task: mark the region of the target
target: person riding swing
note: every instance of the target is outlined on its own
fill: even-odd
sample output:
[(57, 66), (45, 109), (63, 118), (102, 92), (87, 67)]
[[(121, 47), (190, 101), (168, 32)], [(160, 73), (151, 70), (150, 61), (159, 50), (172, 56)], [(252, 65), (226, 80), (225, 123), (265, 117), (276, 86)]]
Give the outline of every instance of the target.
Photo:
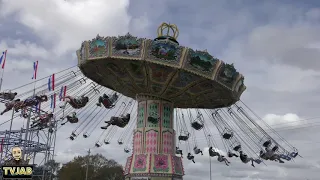
[(212, 148), (214, 147), (210, 147), (209, 150), (209, 155), (212, 157), (216, 156), (220, 156), (221, 155)]
[(229, 158), (236, 157), (240, 157), (238, 155), (230, 151), (227, 152), (229, 153), (227, 153)]
[(121, 128), (123, 128), (129, 123), (130, 119), (130, 114), (128, 113), (127, 112), (126, 116), (122, 116), (118, 117), (112, 116), (109, 121), (105, 121), (106, 124), (107, 122), (107, 125), (100, 128), (102, 129), (106, 129), (110, 126), (113, 125), (117, 126)]
[(178, 147), (176, 147), (176, 151), (175, 152), (176, 154), (180, 154), (182, 159), (183, 157), (183, 151)]
[(0, 114), (1, 115), (2, 115), (7, 112), (13, 109), (16, 103), (21, 101), (19, 100), (21, 99), (18, 99), (5, 103), (5, 108)]
[(65, 109), (65, 108), (68, 102), (74, 109), (80, 109), (86, 106), (86, 105), (89, 101), (89, 97), (85, 96), (77, 97), (66, 96), (65, 99), (65, 103), (62, 107), (61, 105), (60, 108)]
[(255, 163), (260, 164), (262, 161), (258, 159), (249, 158), (246, 154), (243, 153), (243, 151), (240, 151), (240, 160), (244, 163), (246, 164), (247, 163), (251, 161), (251, 166), (255, 167), (254, 164), (254, 162), (257, 162)]
[(60, 124), (63, 125), (64, 125), (68, 122), (72, 123), (70, 124), (78, 123), (78, 121), (79, 121), (77, 116), (75, 115), (77, 115), (76, 112), (72, 112), (71, 115), (67, 115), (66, 118), (68, 120), (63, 123)]
[(53, 113), (51, 111), (50, 113), (43, 115), (38, 118), (39, 119), (35, 121), (31, 124), (31, 128), (38, 127), (41, 129), (45, 128), (53, 117)]
[(195, 154), (200, 154), (200, 152), (202, 156), (203, 154), (203, 153), (201, 149), (196, 146), (193, 148)]
[(188, 153), (187, 158), (189, 160), (190, 160), (194, 163), (195, 163), (194, 158), (194, 156), (190, 153)]
[(32, 106), (37, 106), (39, 103), (48, 101), (48, 97), (46, 95), (42, 95), (40, 96), (36, 96), (28, 98), (24, 101), (24, 105), (29, 107)]
[(104, 107), (109, 109), (110, 108), (114, 107), (114, 103), (118, 100), (118, 95), (119, 94), (115, 93), (110, 97), (106, 94), (103, 94), (103, 96), (100, 96), (98, 100), (97, 106), (101, 107), (101, 105), (102, 103)]
[(225, 163), (228, 167), (230, 163), (223, 155), (218, 155), (217, 161), (218, 160), (220, 162), (225, 162)]
[(13, 92), (8, 91), (10, 92), (4, 92), (0, 93), (0, 98), (2, 98), (2, 99), (11, 101), (14, 100), (17, 94), (17, 92), (11, 93)]

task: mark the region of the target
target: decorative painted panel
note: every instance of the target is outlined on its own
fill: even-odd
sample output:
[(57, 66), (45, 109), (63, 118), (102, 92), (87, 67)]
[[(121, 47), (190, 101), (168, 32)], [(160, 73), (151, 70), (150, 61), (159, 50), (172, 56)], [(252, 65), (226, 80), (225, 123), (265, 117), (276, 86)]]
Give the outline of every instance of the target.
[(184, 174), (183, 169), (181, 158), (176, 156), (172, 156), (173, 161), (173, 165), (174, 173), (177, 174), (182, 175)]
[(151, 89), (153, 94), (157, 95), (157, 94), (161, 93), (164, 87), (164, 85), (156, 83), (152, 83), (150, 86)]
[(173, 121), (172, 117), (173, 119), (172, 114), (173, 113), (172, 110), (171, 105), (169, 104), (163, 104), (162, 115), (162, 126), (165, 128), (172, 128), (172, 119)]
[(119, 58), (126, 59), (124, 58), (133, 59), (137, 59), (142, 57), (143, 47), (143, 40), (144, 39), (135, 37), (128, 33), (124, 36), (114, 37), (112, 39), (112, 57), (115, 58)]
[(149, 180), (149, 178), (147, 177), (132, 177), (131, 180)]
[(157, 153), (158, 149), (158, 136), (159, 132), (155, 130), (148, 130), (147, 132), (146, 130), (145, 137), (146, 135), (145, 140), (146, 138), (145, 143), (145, 153)]
[(180, 60), (182, 55), (183, 47), (179, 46), (178, 44), (171, 41), (163, 40), (155, 40), (153, 41), (148, 41), (148, 45), (146, 49), (147, 54), (146, 55), (146, 60), (149, 61), (156, 61), (160, 63), (171, 64), (175, 65), (179, 65), (180, 64)]
[(107, 57), (108, 55), (108, 38), (100, 37), (98, 34), (97, 37), (89, 42), (89, 55), (88, 57), (89, 59), (94, 58), (96, 59), (99, 58)]
[(235, 86), (234, 90), (235, 92), (239, 92), (240, 88), (244, 85), (244, 78), (242, 77), (237, 83)]
[(233, 84), (238, 76), (239, 73), (236, 70), (233, 64), (226, 64), (222, 63), (219, 70), (217, 77), (217, 81), (218, 81), (224, 85), (229, 88), (232, 88)]
[[(148, 101), (148, 107), (147, 112), (148, 117), (159, 118), (160, 118), (159, 115), (160, 115), (159, 112), (160, 107), (159, 109), (159, 107), (160, 103), (156, 101)], [(150, 123), (152, 122), (147, 121), (147, 126), (145, 127), (159, 127), (159, 122), (155, 123)]]
[(125, 175), (129, 174), (132, 161), (132, 156), (131, 156), (127, 158), (126, 167), (125, 165), (124, 175)]
[(133, 149), (134, 151), (132, 152), (137, 153), (141, 153), (142, 151), (142, 146), (143, 138), (142, 134), (143, 135), (141, 131), (136, 131), (134, 134), (134, 138)]
[(170, 77), (175, 73), (175, 69), (170, 67), (164, 66), (160, 66), (156, 64), (152, 63), (149, 63), (148, 65), (150, 68), (150, 77), (151, 81), (163, 84), (170, 80), (172, 79)]
[(217, 62), (219, 62), (219, 60), (210, 55), (207, 51), (195, 51), (191, 49), (189, 49), (186, 59), (185, 63), (184, 68), (202, 75), (209, 76), (211, 77), (215, 69)]
[(170, 167), (169, 169), (170, 165), (169, 157), (168, 155), (160, 154), (153, 154), (153, 168), (152, 170), (156, 173), (169, 173)]
[(146, 154), (135, 154), (134, 156), (133, 171), (134, 172), (143, 172), (147, 171), (147, 165), (150, 164), (146, 162), (148, 162), (148, 155)]
[(145, 107), (145, 103), (139, 103), (137, 119), (137, 128), (141, 128), (144, 127), (144, 123)]
[(193, 84), (202, 78), (189, 72), (180, 70), (175, 76), (173, 80), (171, 85), (177, 88), (182, 89), (183, 89)]
[(162, 152), (166, 154), (173, 154), (175, 146), (174, 148), (174, 140), (173, 140), (174, 138), (173, 133), (167, 130), (162, 132)]

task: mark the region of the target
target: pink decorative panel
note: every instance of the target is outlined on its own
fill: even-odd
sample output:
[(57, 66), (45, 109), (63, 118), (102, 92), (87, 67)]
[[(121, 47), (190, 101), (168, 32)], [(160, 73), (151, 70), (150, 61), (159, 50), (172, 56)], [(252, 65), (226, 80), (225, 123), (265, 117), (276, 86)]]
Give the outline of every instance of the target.
[(126, 167), (125, 165), (124, 175), (125, 175), (129, 174), (132, 160), (132, 156), (131, 156), (127, 158)]
[(173, 138), (173, 134), (172, 133), (168, 131), (164, 131), (162, 134), (163, 148), (163, 153), (167, 154), (171, 154), (175, 151), (173, 151), (174, 149), (172, 148), (176, 148), (174, 146)]
[(134, 142), (133, 144), (134, 148), (133, 146), (134, 153), (141, 153), (142, 149), (142, 133), (140, 131), (136, 131), (138, 132), (135, 132), (134, 137)]
[(146, 146), (145, 153), (157, 153), (158, 139), (158, 132), (154, 130), (148, 130), (150, 131), (146, 131), (146, 143), (145, 141)]

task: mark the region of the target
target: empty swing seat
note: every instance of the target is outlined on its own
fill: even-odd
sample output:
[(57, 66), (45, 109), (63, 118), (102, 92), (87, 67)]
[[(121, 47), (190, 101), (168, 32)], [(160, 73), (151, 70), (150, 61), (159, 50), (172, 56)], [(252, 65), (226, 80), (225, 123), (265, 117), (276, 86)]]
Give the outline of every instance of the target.
[(276, 151), (280, 148), (278, 146), (274, 146), (272, 149), (272, 151)]
[(129, 153), (130, 151), (130, 149), (126, 148), (124, 150), (125, 153)]
[(183, 135), (179, 135), (181, 136), (178, 136), (179, 141), (187, 141), (189, 137), (190, 136)]
[(229, 139), (233, 136), (232, 133), (224, 133), (222, 137), (225, 139)]
[(241, 149), (241, 145), (238, 145), (234, 147), (233, 150), (235, 151), (239, 151)]
[(203, 124), (198, 123), (200, 122), (194, 121), (196, 122), (192, 122), (191, 125), (195, 130), (201, 130), (203, 128)]

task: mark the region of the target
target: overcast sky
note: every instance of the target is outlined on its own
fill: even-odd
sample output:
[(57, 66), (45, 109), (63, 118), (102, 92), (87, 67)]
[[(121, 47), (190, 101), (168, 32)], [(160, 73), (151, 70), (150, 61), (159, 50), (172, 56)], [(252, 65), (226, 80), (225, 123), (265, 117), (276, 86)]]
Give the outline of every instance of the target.
[[(158, 25), (164, 22), (176, 23), (181, 33), (178, 39), (181, 45), (201, 50), (207, 49), (209, 53), (222, 60), (229, 63), (234, 63), (236, 68), (244, 75), (247, 88), (241, 99), (257, 113), (272, 125), (284, 123), (292, 130), (283, 130), (278, 132), (299, 149), (304, 158), (298, 158), (293, 162), (283, 164), (269, 163), (253, 168), (249, 165), (233, 160), (231, 166), (227, 167), (214, 159), (212, 169), (213, 180), (233, 179), (254, 180), (319, 180), (320, 160), (318, 153), (320, 149), (320, 142), (317, 138), (320, 134), (319, 119), (301, 120), (320, 116), (318, 110), (320, 79), (320, 64), (319, 60), (320, 52), (320, 1), (312, 0), (259, 0), (200, 0), (196, 1), (184, 0), (157, 0), (89, 0), (0, 0), (0, 51), (7, 49), (8, 53), (3, 87), (7, 89), (13, 88), (31, 81), (33, 61), (39, 60), (39, 76), (43, 77), (77, 64), (75, 52), (80, 47), (82, 40), (90, 40), (98, 34), (102, 36), (112, 36), (123, 35), (129, 32), (134, 35), (149, 38), (155, 38)], [(85, 154), (87, 149), (93, 146), (92, 142), (96, 141), (101, 131), (97, 130), (89, 139), (80, 138), (73, 142), (65, 139), (75, 127), (71, 125), (67, 125), (59, 130), (56, 149), (57, 154), (56, 161), (65, 162), (72, 159), (75, 154)], [(209, 165), (208, 156), (197, 157), (195, 165), (184, 159), (185, 180), (199, 179), (204, 180), (209, 179)], [(108, 158), (113, 158), (124, 165), (127, 156), (123, 151), (123, 147), (118, 146), (114, 140), (113, 146), (104, 146), (99, 149), (92, 149), (93, 153), (102, 153)], [(199, 137), (199, 144), (205, 149), (204, 139)], [(15, 128), (21, 127), (21, 122), (15, 122)], [(0, 122), (9, 118), (1, 117)], [(292, 120), (299, 123), (290, 123)], [(0, 126), (2, 131), (4, 126)]]

